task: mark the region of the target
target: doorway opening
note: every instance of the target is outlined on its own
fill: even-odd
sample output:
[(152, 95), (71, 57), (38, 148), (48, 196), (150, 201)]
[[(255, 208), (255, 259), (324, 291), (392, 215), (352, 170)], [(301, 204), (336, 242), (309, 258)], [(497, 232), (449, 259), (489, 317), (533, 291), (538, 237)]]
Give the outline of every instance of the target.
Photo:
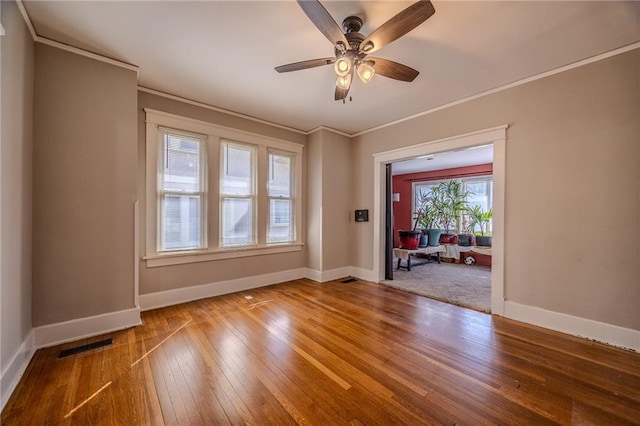
[[(392, 260), (392, 265), (386, 264), (383, 284), (449, 303), (489, 313), (491, 309), (491, 214), (493, 206), (493, 144), (488, 144), (427, 155), (387, 164), (391, 177), (387, 176), (386, 187), (392, 190), (392, 203), (386, 203), (386, 210), (393, 213), (387, 225), (392, 231), (386, 234), (387, 243), (393, 246), (391, 253), (386, 249), (386, 258)], [(408, 234), (419, 238), (417, 247), (410, 246), (406, 238)], [(400, 233), (405, 236), (404, 241), (400, 238)]]
[(373, 274), (379, 282), (383, 281), (388, 273), (389, 246), (386, 242), (389, 233), (385, 218), (387, 210), (388, 188), (386, 181), (388, 164), (417, 157), (462, 150), (473, 147), (489, 145), (493, 146), (493, 210), (491, 288), (491, 313), (499, 315), (504, 315), (504, 207), (505, 185), (505, 155), (506, 133), (507, 125), (443, 139), (431, 141), (408, 147), (380, 153), (374, 155), (374, 214)]

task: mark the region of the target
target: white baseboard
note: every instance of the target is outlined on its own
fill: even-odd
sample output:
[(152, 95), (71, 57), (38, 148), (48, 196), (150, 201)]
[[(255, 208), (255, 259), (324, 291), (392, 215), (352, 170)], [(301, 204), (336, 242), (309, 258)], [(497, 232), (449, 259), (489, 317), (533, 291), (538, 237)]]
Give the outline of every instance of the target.
[(140, 307), (130, 309), (102, 314), (94, 316), (76, 319), (68, 321), (40, 326), (33, 329), (35, 336), (35, 346), (37, 349), (77, 340), (127, 328), (141, 324), (140, 313)]
[(322, 283), (346, 277), (350, 276), (353, 268), (351, 267), (344, 267), (335, 269), (332, 270), (320, 271), (308, 268), (306, 268), (305, 276), (310, 279), (314, 281)]
[(30, 361), (35, 353), (34, 333), (32, 329), (6, 366), (0, 374), (0, 411), (2, 411), (16, 387), (20, 379), (24, 373)]
[(299, 268), (290, 270), (242, 278), (199, 285), (140, 295), (140, 306), (142, 311), (144, 311), (210, 297), (237, 292), (307, 277), (306, 276), (306, 268)]
[[(537, 307), (520, 304), (512, 301), (492, 300), (492, 312), (496, 313), (493, 306), (500, 307), (499, 312), (504, 311), (504, 316), (519, 321), (584, 338), (626, 349), (640, 352), (640, 331), (561, 313), (554, 312)], [(378, 278), (372, 270), (351, 267), (350, 275), (371, 282), (378, 282)]]
[[(307, 278), (320, 282), (324, 282), (348, 276), (353, 276), (366, 281), (377, 282), (374, 271), (352, 267), (347, 267), (326, 271), (318, 271), (307, 268), (301, 268), (256, 276), (201, 285), (148, 294), (140, 295), (140, 307), (33, 328), (7, 365), (0, 373), (0, 410), (2, 410), (18, 383), (37, 349), (123, 329), (141, 324), (140, 311), (182, 303), (203, 298), (236, 292), (303, 278)], [(640, 352), (640, 331), (555, 312), (532, 306), (523, 305), (512, 301), (504, 301), (504, 316), (516, 320), (561, 332)]]
[(561, 332), (593, 340), (615, 346), (635, 351), (640, 353), (640, 331), (609, 324), (565, 314), (547, 310), (537, 307), (524, 305), (511, 301), (505, 301), (505, 317)]
[(360, 279), (371, 282), (377, 283), (379, 280), (377, 276), (373, 270), (368, 270), (360, 268), (352, 267), (351, 268), (351, 275)]
[(344, 267), (326, 271), (319, 271), (308, 268), (301, 268), (249, 277), (211, 283), (140, 295), (140, 309), (144, 311), (215, 296), (247, 290), (303, 278), (307, 278), (321, 283), (353, 275), (353, 267)]
[[(372, 282), (378, 281), (374, 271), (355, 267), (344, 267), (331, 270), (321, 271), (309, 268), (301, 268), (287, 271), (213, 283), (141, 295), (140, 300), (142, 310), (148, 310), (177, 304), (199, 299), (246, 290), (302, 278), (307, 278), (321, 283), (349, 276)], [(573, 335), (586, 338), (640, 352), (640, 331), (634, 330), (551, 311), (510, 301), (504, 301), (504, 316), (513, 319)]]

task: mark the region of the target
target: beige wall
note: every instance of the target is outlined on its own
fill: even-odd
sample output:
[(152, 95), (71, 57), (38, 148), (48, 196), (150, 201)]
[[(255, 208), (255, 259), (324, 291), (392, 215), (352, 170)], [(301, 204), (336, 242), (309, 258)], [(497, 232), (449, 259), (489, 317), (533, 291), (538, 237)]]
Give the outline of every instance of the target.
[(350, 253), (351, 249), (349, 235), (350, 222), (354, 222), (350, 191), (351, 185), (351, 142), (349, 138), (329, 131), (324, 131), (324, 146), (322, 159), (323, 167), (322, 204), (323, 208), (322, 251), (323, 267), (324, 271), (350, 266)]
[[(0, 259), (1, 314), (0, 347), (0, 371), (3, 371), (31, 330), (31, 269), (32, 265), (31, 250), (31, 222), (32, 206), (31, 202), (32, 170), (31, 156), (32, 146), (33, 89), (34, 44), (14, 1), (1, 1), (0, 6), (3, 26), (6, 32), (0, 39), (1, 82), (0, 91), (1, 95), (0, 198), (0, 232), (1, 236)], [(2, 382), (2, 397), (8, 384)]]
[(307, 195), (307, 242), (306, 240), (307, 253), (306, 266), (315, 271), (322, 271), (323, 267), (322, 258), (322, 236), (323, 226), (322, 201), (323, 193), (322, 188), (323, 166), (323, 131), (318, 131), (309, 135), (307, 147), (307, 185), (306, 189)]
[[(305, 267), (306, 254), (304, 250), (299, 252), (277, 254), (168, 266), (147, 268), (145, 260), (140, 261), (140, 294), (146, 294), (175, 289), (284, 271)], [(246, 119), (140, 91), (138, 95), (138, 147), (139, 157), (138, 180), (138, 192), (140, 200), (140, 229), (145, 229), (145, 189), (145, 141), (144, 108), (148, 108), (255, 133), (304, 145), (307, 139), (306, 135)], [(145, 247), (144, 235), (141, 231), (140, 247)]]
[(309, 155), (307, 171), (308, 177), (307, 193), (309, 202), (307, 218), (308, 238), (308, 253), (307, 266), (312, 270), (322, 272), (349, 266), (350, 254), (350, 242), (349, 237), (350, 219), (352, 215), (350, 190), (351, 182), (351, 143), (349, 138), (327, 130), (321, 129), (309, 135), (308, 150)]
[[(378, 152), (509, 123), (506, 147), (505, 264), (505, 298), (514, 302), (633, 329), (640, 330), (640, 200), (640, 49), (629, 52), (452, 107), (358, 137), (354, 139), (354, 164), (356, 180), (352, 189), (356, 205), (373, 208), (373, 154)], [(372, 269), (372, 226), (357, 226), (351, 229), (357, 241), (353, 257), (354, 266)]]
[(134, 203), (136, 199), (137, 148), (136, 131), (137, 77), (135, 72), (90, 59), (42, 44), (35, 44), (35, 83), (33, 175), (33, 300), (34, 326), (53, 323), (132, 308), (134, 304)]
[[(3, 22), (8, 34), (2, 38), (2, 345), (1, 357), (11, 354), (29, 331), (31, 311), (34, 327), (133, 307), (133, 202), (140, 197), (140, 229), (144, 229), (144, 108), (155, 109), (306, 145), (305, 156), (305, 246), (301, 252), (152, 268), (140, 262), (140, 290), (143, 294), (306, 267), (322, 272), (348, 266), (372, 269), (372, 223), (354, 223), (353, 209), (367, 208), (373, 217), (373, 153), (509, 123), (507, 148), (505, 234), (505, 296), (510, 301), (640, 330), (640, 263), (636, 249), (640, 242), (639, 54), (637, 50), (465, 103), (350, 140), (324, 129), (309, 136), (136, 90), (136, 73), (43, 45), (33, 45), (13, 2), (2, 2)], [(33, 210), (33, 248), (30, 217)], [(33, 138), (33, 175), (30, 157)], [(33, 179), (33, 200), (28, 196)], [(594, 250), (595, 242), (606, 250)], [(140, 232), (140, 247), (146, 247)], [(33, 113), (33, 137), (30, 122)], [(33, 273), (33, 296), (30, 286)]]

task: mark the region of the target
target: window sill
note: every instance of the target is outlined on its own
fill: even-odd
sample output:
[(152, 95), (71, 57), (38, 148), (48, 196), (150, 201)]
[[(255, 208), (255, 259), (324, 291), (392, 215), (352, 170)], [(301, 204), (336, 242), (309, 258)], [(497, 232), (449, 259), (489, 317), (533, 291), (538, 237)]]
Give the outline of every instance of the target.
[(201, 262), (221, 260), (264, 255), (302, 251), (303, 244), (299, 243), (286, 244), (256, 247), (247, 247), (237, 248), (219, 249), (215, 251), (199, 251), (175, 252), (149, 255), (143, 257), (148, 268), (174, 265)]

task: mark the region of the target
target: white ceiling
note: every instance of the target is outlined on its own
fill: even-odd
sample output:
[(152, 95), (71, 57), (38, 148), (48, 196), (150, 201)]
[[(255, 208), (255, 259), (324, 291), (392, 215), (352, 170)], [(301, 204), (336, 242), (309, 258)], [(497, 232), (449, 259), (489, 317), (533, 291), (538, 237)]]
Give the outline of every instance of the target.
[(453, 151), (449, 151), (402, 161), (394, 162), (392, 166), (392, 174), (394, 175), (445, 169), (491, 163), (493, 162), (493, 145), (487, 145), (474, 147)]
[[(412, 84), (376, 76), (367, 86), (356, 80), (350, 93), (354, 100), (345, 104), (333, 100), (335, 73), (329, 66), (282, 74), (275, 73), (274, 66), (333, 55), (333, 46), (310, 21), (295, 1), (106, 1), (24, 1), (25, 8), (37, 35), (134, 65), (139, 66), (139, 85), (303, 131), (325, 126), (352, 134), (376, 127), (640, 41), (640, 2), (475, 1), (467, 2), (433, 0), (436, 14), (413, 31), (377, 52), (377, 56), (403, 63), (421, 72)], [(359, 15), (365, 22), (361, 32), (365, 35), (414, 2), (400, 1), (322, 1), (323, 5), (339, 24), (348, 15)]]

